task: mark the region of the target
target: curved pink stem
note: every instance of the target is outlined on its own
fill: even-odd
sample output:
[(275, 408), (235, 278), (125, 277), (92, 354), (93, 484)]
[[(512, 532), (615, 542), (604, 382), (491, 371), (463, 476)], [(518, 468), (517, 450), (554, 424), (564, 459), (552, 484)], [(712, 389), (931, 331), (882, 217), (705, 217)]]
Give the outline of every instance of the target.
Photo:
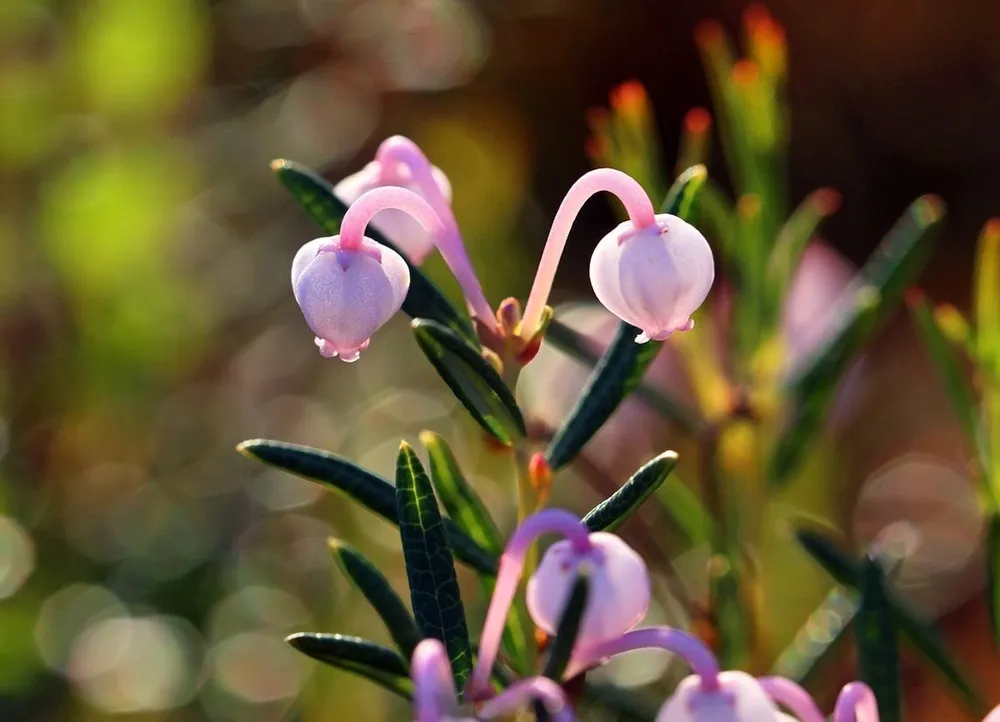
[(702, 641), (687, 633), (677, 629), (663, 626), (633, 630), (616, 639), (604, 642), (584, 650), (574, 657), (564, 678), (571, 678), (606, 659), (631, 651), (642, 649), (663, 649), (678, 655), (688, 663), (694, 673), (700, 677), (702, 688), (709, 691), (717, 690), (719, 686), (718, 676), (720, 672), (718, 663), (711, 651)]
[(554, 722), (574, 722), (574, 714), (561, 687), (552, 680), (544, 677), (532, 677), (516, 682), (495, 698), (484, 703), (479, 707), (477, 716), (486, 719), (507, 715), (524, 706), (527, 702), (537, 700), (542, 704)]
[(802, 722), (824, 722), (825, 718), (815, 701), (803, 688), (793, 681), (782, 677), (761, 677), (758, 681), (770, 697), (776, 702), (785, 706)]
[(524, 311), (521, 336), (529, 339), (538, 329), (552, 286), (558, 265), (566, 245), (570, 230), (583, 205), (593, 195), (602, 191), (610, 192), (622, 202), (632, 223), (638, 231), (655, 223), (655, 211), (649, 198), (638, 182), (623, 172), (608, 168), (603, 168), (590, 171), (579, 178), (571, 187), (564, 198), (554, 218)]
[(437, 639), (428, 638), (420, 642), (415, 649), (411, 661), (411, 677), (414, 684), (414, 697), (415, 722), (444, 722), (449, 716), (453, 716), (457, 709), (456, 694), (449, 661), (444, 645)]
[(855, 681), (848, 684), (843, 688), (837, 699), (833, 716), (833, 722), (879, 722), (877, 702), (872, 690), (864, 683)]
[(381, 143), (376, 153), (376, 159), (383, 168), (390, 168), (398, 162), (407, 166), (423, 194), (444, 224), (444, 232), (433, 234), (435, 243), (462, 289), (472, 314), (493, 331), (497, 331), (498, 327), (494, 314), (483, 292), (462, 241), (458, 226), (450, 205), (441, 192), (433, 176), (431, 163), (416, 143), (404, 136), (392, 136)]
[(365, 231), (372, 218), (380, 211), (390, 209), (397, 209), (405, 212), (421, 224), (427, 232), (436, 235), (444, 231), (444, 223), (428, 202), (412, 191), (396, 186), (382, 186), (367, 191), (351, 204), (345, 214), (341, 226), (339, 236), (342, 250), (358, 250), (361, 246)]
[(482, 631), (477, 662), (468, 683), (467, 699), (474, 699), (489, 689), (489, 676), (501, 642), (504, 625), (517, 591), (528, 550), (538, 537), (546, 533), (558, 533), (569, 539), (575, 551), (583, 556), (591, 550), (588, 528), (573, 514), (559, 509), (547, 509), (527, 517), (515, 531), (501, 557), (494, 590)]

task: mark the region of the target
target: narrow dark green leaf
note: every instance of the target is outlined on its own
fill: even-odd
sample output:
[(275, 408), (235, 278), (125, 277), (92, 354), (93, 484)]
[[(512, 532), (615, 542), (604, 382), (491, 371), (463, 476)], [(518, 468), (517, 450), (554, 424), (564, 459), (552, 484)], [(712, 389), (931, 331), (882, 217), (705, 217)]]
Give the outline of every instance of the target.
[(988, 603), (995, 646), (1000, 651), (1000, 513), (992, 512), (988, 518), (987, 559)]
[(807, 688), (820, 676), (827, 673), (831, 661), (845, 645), (859, 606), (857, 595), (846, 592), (839, 586), (831, 590), (823, 601), (811, 615), (792, 641), (776, 661), (769, 674), (789, 678)]
[[(662, 416), (677, 423), (687, 431), (693, 431), (698, 427), (699, 421), (696, 413), (687, 407), (683, 403), (644, 384), (640, 383), (634, 391), (636, 397)], [(588, 347), (583, 336), (561, 322), (553, 318), (549, 323), (546, 331), (545, 340), (587, 366), (593, 367), (600, 359), (600, 355)]]
[(498, 555), (503, 551), (503, 539), (480, 496), (465, 478), (451, 449), (445, 440), (439, 435), (429, 431), (423, 431), (420, 435), (420, 440), (428, 451), (430, 475), (435, 489), (446, 512), (463, 530), (483, 548)]
[(544, 676), (561, 683), (563, 675), (568, 667), (585, 614), (590, 592), (589, 583), (589, 576), (585, 570), (580, 570), (578, 574), (560, 618), (555, 637), (548, 652), (543, 671)]
[[(582, 448), (604, 424), (628, 395), (640, 385), (643, 375), (662, 346), (662, 342), (652, 341), (642, 344), (635, 343), (635, 338), (641, 333), (640, 329), (623, 322), (619, 327), (616, 337), (601, 358), (590, 377), (584, 390), (563, 426), (559, 429), (546, 452), (546, 457), (552, 469), (559, 469), (572, 461)], [(707, 176), (704, 166), (695, 166), (681, 174), (672, 186), (661, 211), (684, 218), (689, 216)]]
[(933, 312), (923, 295), (918, 292), (913, 292), (907, 296), (907, 302), (910, 308), (916, 329), (945, 387), (954, 412), (963, 430), (970, 442), (979, 454), (981, 470), (988, 469), (988, 457), (985, 453), (985, 439), (981, 438), (977, 410), (973, 391), (951, 344), (940, 328)]
[(410, 589), (411, 602), (418, 627), (422, 635), (440, 640), (447, 649), (457, 689), (461, 690), (471, 670), (472, 656), (463, 604), (447, 536), (430, 481), (412, 448), (403, 441), (398, 454), (396, 477), (397, 512), (400, 523), (400, 532)]
[[(341, 492), (391, 523), (397, 525), (396, 492), (391, 482), (339, 456), (319, 449), (266, 439), (257, 439), (242, 442), (236, 449), (243, 455), (308, 480)], [(496, 576), (498, 557), (482, 548), (451, 520), (446, 518), (445, 527), (452, 550), (460, 561), (480, 573)]]
[[(988, 708), (984, 696), (969, 680), (969, 676), (965, 670), (961, 669), (944, 644), (937, 629), (910, 609), (906, 604), (890, 591), (887, 595), (888, 603), (894, 615), (896, 627), (900, 633), (952, 687), (966, 706), (978, 716), (984, 716)], [(843, 551), (832, 541), (820, 532), (800, 527), (795, 530), (795, 539), (811, 557), (816, 561), (839, 583), (859, 593), (862, 587), (863, 569), (858, 560)]]
[(773, 488), (781, 488), (789, 481), (821, 429), (839, 381), (852, 360), (877, 327), (898, 304), (906, 288), (913, 283), (929, 257), (934, 235), (944, 216), (944, 204), (936, 197), (924, 196), (913, 203), (885, 238), (844, 295), (837, 325), (803, 371), (790, 378), (785, 389), (791, 404), (790, 417), (776, 443), (770, 464), (769, 482)]
[(407, 661), (395, 652), (365, 639), (337, 634), (301, 633), (288, 636), (285, 640), (298, 651), (325, 664), (359, 675), (406, 699), (411, 699), (413, 690)]
[(512, 393), (498, 373), (482, 356), (477, 349), (469, 345), (458, 335), (446, 327), (434, 321), (425, 319), (415, 319), (411, 325), (419, 346), (454, 394), (482, 428), (504, 445), (512, 445), (516, 439), (524, 437), (526, 433), (524, 421)]
[(601, 531), (613, 532), (632, 515), (643, 502), (659, 488), (676, 466), (678, 458), (676, 452), (666, 451), (648, 462), (632, 475), (629, 480), (609, 497), (592, 509), (582, 520), (592, 532)]
[(889, 603), (883, 572), (875, 558), (867, 557), (862, 567), (860, 604), (855, 623), (855, 636), (858, 649), (859, 679), (867, 684), (873, 691), (878, 702), (879, 718), (885, 722), (900, 722), (902, 716), (901, 705), (901, 676), (897, 642), (896, 617)]
[(413, 618), (405, 604), (395, 592), (389, 582), (373, 563), (347, 541), (331, 538), (328, 543), (335, 562), (344, 574), (362, 593), (382, 620), (404, 659), (410, 659), (416, 646), (422, 638)]
[[(451, 450), (442, 437), (429, 431), (423, 431), (419, 437), (429, 453), (431, 479), (440, 500), (450, 518), (484, 549), (497, 556), (503, 552), (504, 541), (478, 493), (465, 479)], [(522, 605), (513, 605), (506, 622), (503, 643), (504, 648), (518, 672), (524, 674), (528, 672), (530, 654), (525, 640), (529, 639), (530, 621)], [(493, 596), (494, 575), (481, 575), (480, 579), (486, 598)]]
[[(271, 166), (281, 182), (316, 223), (329, 235), (337, 235), (348, 206), (334, 196), (332, 184), (300, 164), (287, 160), (274, 160)], [(429, 318), (446, 325), (472, 343), (478, 346), (478, 339), (469, 320), (458, 311), (446, 298), (439, 288), (390, 241), (383, 236), (373, 227), (369, 225), (364, 234), (380, 243), (396, 250), (405, 260), (410, 272), (410, 286), (401, 310), (412, 318)]]

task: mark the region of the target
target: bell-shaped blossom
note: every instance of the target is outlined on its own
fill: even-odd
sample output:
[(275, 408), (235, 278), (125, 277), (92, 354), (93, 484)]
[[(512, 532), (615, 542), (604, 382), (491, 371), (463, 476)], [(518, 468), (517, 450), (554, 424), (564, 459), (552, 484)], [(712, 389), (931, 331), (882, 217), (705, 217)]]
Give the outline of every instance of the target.
[(1000, 705), (998, 705), (984, 718), (983, 722), (1000, 722)]
[(434, 212), (438, 220), (431, 228), (407, 209), (386, 205), (368, 220), (403, 252), (413, 264), (419, 265), (436, 245), (461, 287), (471, 314), (488, 332), (496, 333), (497, 322), (470, 262), (455, 218), (450, 205), (451, 186), (443, 172), (431, 164), (417, 144), (402, 136), (393, 136), (380, 143), (375, 160), (358, 173), (343, 180), (334, 189), (335, 195), (351, 206), (375, 188), (401, 188), (419, 196)]
[(591, 259), (590, 274), (595, 293), (602, 304), (618, 317), (641, 329), (637, 342), (666, 338), (674, 332), (692, 329), (691, 315), (705, 300), (714, 280), (714, 259), (707, 241), (693, 226), (670, 214), (655, 214), (651, 201), (638, 183), (627, 174), (603, 167), (585, 174), (570, 189), (556, 213), (525, 309), (522, 335), (528, 337), (538, 329), (559, 261), (573, 223), (584, 203), (597, 192), (606, 191), (616, 195), (625, 206), (629, 219), (600, 241)]
[(601, 603), (588, 606), (581, 623), (580, 638), (588, 640), (610, 639), (635, 626), (646, 614), (650, 599), (650, 586), (647, 567), (641, 557), (617, 535), (603, 532), (589, 534), (590, 552), (579, 554), (569, 539), (556, 542), (547, 549), (536, 571), (529, 580), (526, 590), (527, 608), (536, 625), (549, 634), (555, 633), (577, 576), (582, 568), (587, 569), (590, 595)]
[(293, 261), (292, 280), (294, 295), (302, 310), (308, 325), (316, 335), (316, 343), (322, 355), (350, 362), (358, 360), (360, 351), (367, 347), (371, 335), (399, 310), (408, 290), (410, 274), (406, 263), (398, 253), (366, 237), (358, 249), (344, 248), (340, 236), (315, 239), (302, 247)]
[[(440, 168), (431, 165), (422, 155), (404, 154), (400, 151), (401, 145), (396, 138), (390, 138), (381, 145), (375, 160), (369, 163), (361, 170), (345, 178), (335, 185), (334, 194), (347, 205), (351, 205), (365, 193), (375, 188), (386, 186), (402, 187), (419, 195), (440, 213), (439, 204), (449, 204), (451, 199), (451, 185), (446, 175)], [(387, 209), (377, 215), (372, 221), (373, 226), (400, 249), (414, 264), (419, 265), (436, 247), (434, 235), (406, 213), (397, 209)]]
[(561, 534), (566, 538), (548, 549), (537, 570), (528, 583), (527, 596), (528, 610), (535, 624), (549, 632), (555, 631), (579, 569), (586, 567), (591, 590), (577, 640), (579, 647), (593, 647), (620, 637), (641, 620), (649, 605), (651, 591), (647, 568), (639, 556), (621, 540), (609, 533), (593, 533), (573, 514), (559, 509), (548, 509), (527, 517), (512, 536), (501, 558), (496, 584), (482, 632), (477, 664), (469, 681), (469, 694), (473, 699), (489, 694), (489, 674), (499, 649), (506, 618), (518, 588), (527, 552), (538, 537), (547, 533)]
[[(720, 672), (717, 661), (707, 646), (699, 639), (683, 631), (668, 627), (652, 627), (630, 631), (622, 637), (578, 649), (567, 671), (567, 676), (574, 676), (615, 656), (639, 649), (661, 649), (680, 656), (690, 667), (694, 673), (683, 680), (669, 699), (663, 704), (656, 718), (658, 722), (791, 722), (796, 719), (800, 722), (823, 722), (824, 718), (808, 693), (794, 682), (781, 678), (764, 678), (759, 680), (743, 672), (735, 671)], [(790, 710), (796, 717), (789, 717), (779, 710), (778, 703)]]
[(416, 194), (401, 188), (384, 187), (370, 191), (357, 200), (346, 212), (339, 235), (312, 241), (301, 248), (293, 260), (291, 277), (295, 299), (302, 310), (307, 323), (316, 335), (316, 343), (323, 355), (329, 357), (339, 356), (346, 361), (356, 361), (360, 351), (367, 347), (371, 335), (399, 310), (408, 292), (410, 276), (408, 266), (397, 252), (363, 235), (366, 225), (374, 215), (385, 208), (401, 209), (432, 231), (440, 231), (443, 225), (434, 210)]
[(676, 216), (662, 214), (656, 216), (653, 225), (637, 229), (631, 220), (622, 223), (599, 242), (591, 258), (590, 275), (595, 294), (602, 304), (618, 317), (643, 330), (637, 341), (664, 340), (677, 331), (686, 331), (694, 327), (691, 316), (705, 301), (714, 281), (714, 260), (708, 242), (696, 228)]
[(693, 675), (682, 680), (674, 693), (661, 708), (656, 718), (657, 722), (781, 722), (786, 719), (758, 680), (748, 674), (738, 671), (725, 671), (718, 674), (718, 686), (713, 689), (706, 689), (701, 676)]
[(452, 676), (452, 672), (444, 645), (436, 639), (425, 639), (415, 647), (411, 662), (411, 676), (414, 688), (413, 701), (414, 722), (474, 722), (508, 716), (533, 701), (540, 702), (554, 722), (573, 722), (574, 715), (561, 687), (552, 680), (542, 677), (527, 678), (515, 682), (498, 695), (478, 706), (474, 713), (460, 709)]

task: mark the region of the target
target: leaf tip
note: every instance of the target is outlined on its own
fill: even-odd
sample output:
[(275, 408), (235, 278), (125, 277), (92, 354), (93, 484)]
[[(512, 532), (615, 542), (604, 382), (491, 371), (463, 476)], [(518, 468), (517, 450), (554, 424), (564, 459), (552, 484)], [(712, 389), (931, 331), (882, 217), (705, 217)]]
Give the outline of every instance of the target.
[(1000, 240), (1000, 217), (995, 217), (988, 220), (984, 226), (982, 232), (982, 238), (995, 242)]
[(261, 443), (262, 439), (252, 439), (250, 440), (246, 440), (236, 445), (236, 451), (247, 458), (258, 459), (258, 456), (255, 452), (255, 448)]
[(430, 430), (423, 430), (419, 432), (418, 437), (421, 443), (426, 447), (438, 444), (441, 439), (440, 435)]
[(275, 159), (270, 162), (270, 169), (276, 173), (281, 172), (287, 170), (291, 167), (291, 161), (284, 159), (278, 158), (280, 159)]
[(702, 107), (696, 107), (689, 110), (685, 116), (684, 121), (684, 127), (686, 132), (693, 135), (700, 135), (707, 134), (711, 128), (712, 120), (712, 116), (706, 108)]
[(926, 194), (917, 199), (913, 205), (914, 214), (917, 220), (923, 224), (929, 225), (940, 221), (944, 218), (946, 211), (946, 205), (941, 197), (933, 194)]

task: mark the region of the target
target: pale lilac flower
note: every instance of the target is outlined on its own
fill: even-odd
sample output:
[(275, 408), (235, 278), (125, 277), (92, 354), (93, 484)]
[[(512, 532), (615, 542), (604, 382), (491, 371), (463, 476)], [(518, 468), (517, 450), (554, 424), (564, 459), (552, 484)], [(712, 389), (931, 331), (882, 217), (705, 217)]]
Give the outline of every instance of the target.
[[(657, 716), (657, 722), (796, 722), (823, 722), (824, 718), (809, 694), (794, 682), (783, 678), (756, 678), (740, 671), (720, 671), (716, 660), (709, 649), (701, 640), (683, 631), (668, 627), (653, 627), (630, 631), (619, 638), (582, 648), (575, 654), (567, 673), (570, 678), (618, 655), (641, 649), (662, 649), (678, 655), (691, 667), (693, 674), (683, 680), (672, 695), (662, 706)], [(794, 718), (781, 712), (776, 704), (783, 705), (795, 714)], [(861, 717), (857, 722), (869, 722)]]
[[(446, 175), (440, 168), (433, 166), (422, 157), (403, 156), (397, 150), (400, 146), (396, 137), (387, 139), (380, 147), (376, 159), (369, 163), (361, 170), (345, 178), (335, 185), (334, 194), (349, 206), (368, 191), (378, 187), (391, 186), (401, 187), (420, 195), (437, 211), (441, 203), (449, 204), (451, 199), (451, 185)], [(387, 209), (377, 215), (372, 221), (372, 225), (398, 247), (415, 265), (419, 265), (436, 247), (433, 234), (405, 212), (397, 209)]]
[(329, 357), (340, 356), (343, 361), (355, 361), (369, 342), (371, 335), (400, 309), (409, 287), (409, 269), (399, 254), (363, 235), (367, 222), (379, 211), (389, 207), (404, 210), (431, 231), (441, 229), (441, 221), (430, 206), (418, 196), (402, 188), (384, 187), (370, 191), (356, 201), (345, 214), (340, 235), (313, 240), (301, 248), (293, 260), (291, 278), (295, 298), (303, 312), (307, 323), (316, 335), (316, 343), (323, 355)]
[(635, 341), (664, 340), (677, 331), (687, 331), (695, 326), (691, 316), (705, 301), (714, 281), (714, 262), (711, 250), (706, 240), (696, 228), (676, 216), (661, 214), (651, 226), (639, 230), (630, 222), (623, 223), (600, 241), (591, 259), (590, 274), (595, 293), (602, 304), (618, 317), (643, 330)]
[(648, 571), (643, 561), (630, 547), (613, 535), (601, 532), (593, 533), (575, 516), (563, 510), (547, 509), (526, 518), (512, 536), (501, 558), (496, 584), (482, 632), (477, 664), (469, 681), (469, 694), (474, 698), (488, 694), (490, 670), (498, 652), (506, 618), (517, 591), (527, 551), (538, 537), (547, 533), (558, 533), (567, 538), (549, 548), (528, 584), (527, 595), (528, 610), (535, 624), (550, 633), (555, 631), (579, 569), (586, 568), (591, 591), (582, 621), (577, 643), (588, 648), (618, 638), (641, 620), (649, 605), (651, 591)]
[(478, 720), (487, 720), (509, 715), (535, 700), (542, 704), (554, 722), (573, 722), (574, 716), (561, 687), (552, 680), (541, 677), (525, 678), (514, 683), (497, 696), (481, 704), (474, 715), (464, 713), (459, 708), (450, 666), (444, 645), (436, 639), (425, 639), (416, 646), (411, 663), (411, 676), (414, 687), (413, 704), (414, 722), (474, 722)]
[(399, 187), (415, 193), (431, 207), (441, 222), (430, 229), (405, 209), (386, 207), (371, 220), (372, 224), (401, 249), (414, 265), (419, 265), (436, 245), (461, 287), (472, 315), (491, 332), (497, 332), (497, 322), (470, 262), (451, 205), (451, 186), (443, 172), (431, 164), (417, 144), (404, 136), (392, 136), (381, 143), (376, 153), (376, 158), (361, 171), (341, 181), (333, 188), (336, 195), (347, 204), (353, 204), (371, 190), (383, 187)]
[(708, 243), (696, 229), (675, 216), (655, 213), (651, 201), (638, 183), (628, 175), (608, 167), (585, 173), (568, 191), (555, 216), (525, 309), (522, 335), (528, 337), (538, 329), (559, 261), (565, 247), (570, 229), (583, 204), (596, 193), (606, 191), (616, 195), (626, 208), (630, 218), (601, 240), (591, 258), (590, 273), (595, 293), (602, 304), (618, 317), (642, 330), (635, 340), (640, 343), (653, 339), (662, 340), (675, 332), (692, 329), (691, 315), (705, 300), (714, 280), (714, 260)]

